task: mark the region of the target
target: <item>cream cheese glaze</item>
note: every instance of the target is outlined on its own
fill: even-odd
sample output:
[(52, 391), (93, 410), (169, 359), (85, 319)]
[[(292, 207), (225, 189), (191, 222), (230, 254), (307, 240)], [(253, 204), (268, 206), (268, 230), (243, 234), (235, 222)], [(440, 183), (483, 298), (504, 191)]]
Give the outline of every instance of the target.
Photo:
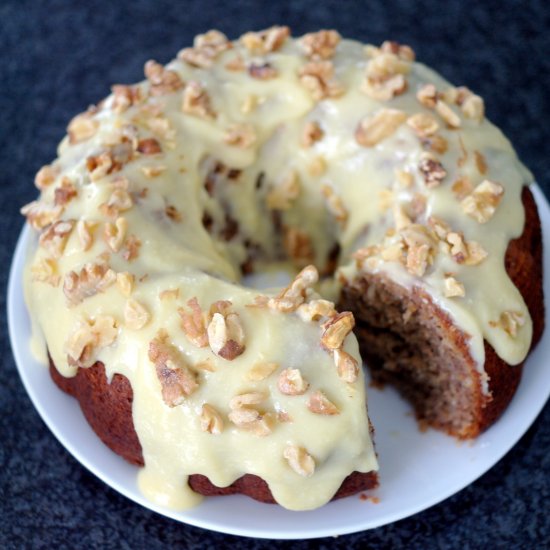
[[(326, 279), (319, 288), (324, 295), (336, 300), (341, 282), (367, 272), (383, 272), (404, 287), (422, 286), (469, 337), (470, 350), (483, 374), (484, 338), (509, 365), (523, 361), (530, 346), (532, 326), (525, 303), (503, 268), (508, 241), (522, 233), (524, 221), (520, 187), (531, 178), (500, 131), (484, 118), (482, 100), (464, 88), (452, 88), (442, 77), (416, 61), (411, 50), (391, 42), (375, 49), (324, 31), (293, 40), (284, 26), (249, 34), (232, 43), (215, 31), (205, 34), (164, 68), (150, 61), (146, 66), (147, 80), (134, 86), (118, 86), (102, 104), (73, 119), (55, 161), (36, 175), (41, 199), (23, 209), (30, 223), (41, 232), (40, 244), (29, 260), (25, 277), (26, 299), (36, 327), (61, 375), (70, 376), (98, 360), (104, 363), (109, 377), (118, 372), (129, 378), (134, 392), (133, 417), (146, 464), (138, 478), (143, 493), (163, 505), (186, 509), (201, 499), (187, 487), (186, 476), (201, 472), (217, 486), (226, 486), (247, 472), (264, 478), (279, 504), (294, 510), (310, 509), (328, 502), (348, 474), (378, 469), (370, 436), (362, 373), (355, 368), (359, 349), (348, 322), (312, 291), (316, 270), (307, 268), (287, 294), (257, 298), (258, 292), (240, 285), (243, 268), (290, 257), (297, 269), (313, 263), (327, 274), (337, 267), (337, 277)], [(311, 402), (326, 399), (322, 415)], [(291, 394), (280, 390), (290, 374)], [(330, 330), (339, 323), (335, 343)], [(337, 266), (331, 265), (338, 244)]]

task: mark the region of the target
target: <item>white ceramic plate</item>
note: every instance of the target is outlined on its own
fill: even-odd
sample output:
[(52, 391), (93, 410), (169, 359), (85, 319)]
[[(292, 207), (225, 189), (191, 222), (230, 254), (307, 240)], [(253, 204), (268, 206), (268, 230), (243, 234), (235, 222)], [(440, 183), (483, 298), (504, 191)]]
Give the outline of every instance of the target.
[[(22, 283), (22, 269), (31, 233), (25, 228), (20, 237), (13, 261), (8, 290), (8, 316), (11, 342), (21, 378), (34, 405), (50, 429), (71, 454), (93, 473), (117, 491), (145, 507), (184, 523), (230, 534), (277, 539), (299, 539), (340, 535), (373, 528), (402, 519), (440, 502), (471, 483), (503, 457), (526, 431), (543, 407), (550, 393), (550, 378), (547, 373), (547, 358), (550, 354), (550, 330), (546, 330), (545, 336), (527, 362), (522, 382), (511, 404), (498, 422), (474, 442), (462, 443), (434, 431), (420, 432), (407, 404), (391, 389), (369, 391), (369, 411), (376, 430), (376, 443), (380, 464), (380, 488), (371, 494), (380, 499), (377, 503), (354, 496), (332, 502), (318, 510), (307, 512), (291, 512), (274, 505), (261, 504), (243, 496), (209, 497), (198, 507), (188, 512), (175, 512), (150, 503), (139, 492), (136, 482), (137, 468), (129, 465), (101, 443), (86, 422), (76, 401), (59, 390), (50, 379), (47, 368), (35, 361), (29, 351), (30, 325), (23, 298)], [(550, 236), (550, 209), (540, 190), (533, 188), (543, 223), (543, 235)], [(550, 297), (550, 244), (545, 241), (545, 294)], [(550, 326), (548, 312), (546, 322)]]

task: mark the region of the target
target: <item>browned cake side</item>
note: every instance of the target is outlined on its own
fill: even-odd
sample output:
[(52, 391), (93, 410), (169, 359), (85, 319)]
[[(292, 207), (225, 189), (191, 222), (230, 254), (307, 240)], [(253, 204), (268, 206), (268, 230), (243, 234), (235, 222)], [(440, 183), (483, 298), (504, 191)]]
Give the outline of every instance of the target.
[[(494, 422), (505, 409), (512, 398), (521, 379), (522, 365), (510, 366), (500, 359), (491, 347), (485, 342), (485, 370), (489, 378), (490, 399), (482, 394), (474, 361), (469, 355), (467, 343), (468, 336), (457, 328), (445, 312), (435, 305), (426, 293), (416, 287), (411, 294), (380, 275), (368, 275), (352, 282), (344, 288), (339, 305), (341, 309), (352, 309), (356, 317), (358, 335), (363, 355), (369, 365), (374, 381), (380, 383), (391, 382), (412, 402), (420, 421), (462, 438), (475, 437)], [(523, 296), (533, 321), (532, 349), (540, 339), (544, 326), (544, 312), (542, 278), (542, 242), (540, 221), (534, 199), (527, 186), (523, 188), (522, 197), (526, 215), (526, 223), (522, 235), (509, 243), (505, 260), (507, 272)]]
[[(116, 373), (109, 385), (107, 380), (104, 365), (99, 361), (89, 368), (79, 369), (75, 378), (66, 378), (60, 375), (50, 359), (50, 374), (55, 383), (64, 391), (77, 399), (88, 422), (100, 439), (113, 451), (131, 463), (142, 466), (144, 464), (141, 445), (134, 427), (132, 415), (132, 404), (133, 394), (131, 386), (127, 378)], [(258, 476), (246, 474), (227, 487), (221, 488), (211, 483), (207, 477), (199, 474), (189, 475), (189, 485), (194, 491), (205, 496), (243, 494), (262, 502), (276, 503), (266, 482)], [(354, 472), (346, 478), (333, 498), (345, 497), (378, 486), (378, 478), (375, 472), (364, 473)]]

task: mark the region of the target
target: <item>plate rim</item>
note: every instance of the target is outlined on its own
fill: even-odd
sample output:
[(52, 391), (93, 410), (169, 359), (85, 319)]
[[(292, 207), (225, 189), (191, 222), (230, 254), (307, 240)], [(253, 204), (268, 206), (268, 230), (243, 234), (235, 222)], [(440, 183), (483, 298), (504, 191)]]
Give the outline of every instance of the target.
[[(503, 447), (476, 474), (465, 482), (459, 479), (440, 495), (386, 516), (379, 521), (343, 527), (335, 532), (334, 528), (329, 526), (320, 526), (315, 531), (285, 532), (271, 531), (267, 532), (249, 525), (243, 526), (219, 525), (198, 517), (194, 517), (192, 512), (179, 512), (163, 508), (147, 500), (138, 492), (132, 491), (98, 467), (65, 437), (40, 399), (23, 364), (22, 348), (25, 344), (18, 339), (15, 329), (20, 317), (28, 316), (25, 306), (22, 311), (16, 310), (20, 303), (24, 303), (21, 280), (17, 276), (21, 273), (31, 235), (29, 227), (25, 224), (19, 236), (10, 267), (7, 291), (7, 314), (9, 338), (18, 373), (25, 389), (34, 407), (43, 421), (59, 442), (79, 463), (114, 490), (140, 505), (159, 514), (189, 525), (227, 534), (268, 539), (290, 540), (342, 535), (375, 528), (395, 522), (421, 512), (445, 500), (470, 485), (492, 468), (513, 448), (535, 421), (544, 407), (550, 395), (550, 381), (544, 397), (528, 410), (518, 431), (511, 436)], [(544, 233), (550, 234), (550, 207), (539, 186), (535, 182), (529, 186), (535, 197), (542, 223), (543, 251), (543, 276), (546, 296), (550, 296), (550, 244)], [(547, 307), (545, 311), (547, 328), (537, 349), (542, 347), (543, 341), (550, 343), (550, 335), (549, 312)], [(227, 503), (232, 499), (251, 499), (241, 495), (208, 498), (222, 498)], [(72, 401), (85, 422), (80, 407), (75, 399), (60, 392), (61, 398), (64, 396)], [(128, 468), (133, 468), (137, 475), (138, 467), (125, 463), (122, 459), (107, 449)], [(270, 510), (272, 505), (254, 502), (258, 507), (267, 506)], [(93, 434), (100, 446), (104, 444)], [(290, 512), (295, 515), (304, 512)], [(21, 295), (16, 291), (21, 287)]]

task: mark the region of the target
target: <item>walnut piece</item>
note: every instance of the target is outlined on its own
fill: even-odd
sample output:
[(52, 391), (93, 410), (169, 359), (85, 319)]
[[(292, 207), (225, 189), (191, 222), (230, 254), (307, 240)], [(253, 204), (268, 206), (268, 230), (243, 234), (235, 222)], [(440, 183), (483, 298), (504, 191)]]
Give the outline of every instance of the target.
[(340, 196), (337, 195), (332, 187), (328, 185), (324, 185), (321, 189), (322, 194), (325, 198), (327, 207), (329, 211), (334, 217), (341, 227), (345, 227), (349, 214)]
[(400, 51), (399, 46), (383, 46), (379, 49), (370, 49), (369, 51), (371, 58), (367, 64), (365, 76), (365, 80), (361, 89), (365, 93), (370, 97), (379, 101), (387, 101), (398, 95), (402, 94), (407, 90), (408, 84), (405, 76), (410, 70), (411, 55), (408, 47), (404, 47)]
[(124, 297), (129, 297), (132, 293), (133, 289), (135, 280), (135, 276), (127, 272), (121, 272), (116, 274), (116, 283), (118, 288)]
[(60, 258), (63, 254), (66, 245), (74, 226), (74, 221), (70, 220), (65, 221), (58, 221), (53, 223), (42, 232), (39, 239), (39, 245), (46, 250), (56, 259)]
[(256, 143), (257, 138), (255, 130), (252, 125), (244, 123), (245, 124), (235, 124), (229, 127), (226, 131), (223, 138), (225, 143), (244, 149), (247, 149)]
[(303, 378), (299, 369), (287, 368), (280, 373), (278, 380), (278, 389), (282, 394), (292, 396), (304, 394), (309, 386), (309, 383)]
[(202, 68), (210, 68), (213, 64), (216, 58), (223, 52), (233, 47), (232, 44), (222, 32), (215, 30), (211, 30), (204, 34), (197, 35), (194, 40), (193, 48), (185, 48), (178, 53), (178, 58), (186, 62), (192, 66)]
[(328, 59), (334, 57), (335, 50), (341, 39), (340, 34), (334, 30), (319, 30), (321, 31), (304, 34), (300, 42), (308, 57), (314, 59)]
[(316, 299), (303, 304), (298, 307), (297, 312), (300, 317), (303, 321), (318, 321), (322, 319), (327, 319), (338, 315), (333, 302), (322, 299)]
[(340, 410), (330, 401), (322, 391), (317, 390), (310, 396), (307, 402), (307, 408), (312, 412), (316, 414), (327, 415), (335, 415), (340, 414)]
[(260, 32), (249, 32), (240, 37), (240, 41), (244, 44), (247, 49), (256, 54), (261, 54), (261, 55), (279, 50), (290, 35), (290, 29), (286, 26), (273, 26)]
[(109, 316), (99, 316), (93, 319), (81, 319), (77, 321), (74, 329), (69, 336), (65, 344), (65, 350), (68, 356), (69, 363), (77, 365), (81, 367), (88, 367), (95, 363), (98, 352), (103, 348), (108, 346), (114, 343), (118, 335), (118, 331), (117, 324), (114, 318)]
[(174, 407), (183, 403), (186, 396), (190, 395), (198, 388), (198, 384), (196, 375), (185, 362), (178, 349), (168, 342), (168, 334), (162, 329), (149, 344), (148, 356), (150, 361), (155, 365), (157, 377), (161, 385), (162, 397), (165, 403), (170, 407)]
[(199, 118), (208, 119), (215, 118), (215, 113), (212, 108), (210, 98), (207, 92), (199, 82), (191, 81), (186, 87), (183, 94), (182, 107), (183, 112)]
[(97, 264), (87, 263), (78, 273), (74, 271), (69, 271), (65, 276), (63, 290), (66, 297), (68, 306), (72, 307), (79, 304), (87, 298), (104, 291), (116, 281), (116, 273), (105, 264)]
[(283, 247), (288, 257), (292, 260), (294, 264), (300, 267), (306, 266), (314, 260), (314, 256), (313, 245), (310, 237), (306, 232), (294, 227), (283, 226)]
[(46, 203), (39, 201), (32, 201), (20, 209), (20, 213), (26, 217), (28, 223), (36, 230), (41, 230), (58, 220), (62, 214), (64, 209), (62, 205), (52, 206), (46, 204)]
[(322, 139), (324, 135), (324, 132), (317, 121), (308, 121), (304, 127), (301, 138), (301, 145), (304, 147), (310, 147), (316, 142)]
[(145, 326), (149, 322), (151, 315), (146, 307), (135, 299), (128, 299), (125, 305), (124, 312), (125, 325), (132, 330), (139, 330)]
[(104, 227), (104, 239), (111, 251), (116, 253), (120, 251), (124, 243), (126, 236), (128, 225), (126, 218), (120, 217), (116, 219), (115, 223), (107, 222)]
[(439, 129), (439, 125), (434, 117), (427, 113), (418, 113), (411, 116), (407, 119), (407, 123), (415, 132), (418, 136), (422, 137), (426, 137), (434, 135)]
[(91, 117), (91, 113), (85, 112), (74, 117), (70, 122), (67, 129), (70, 144), (76, 144), (88, 140), (96, 134), (99, 126), (99, 122)]
[(35, 185), (39, 190), (43, 190), (53, 184), (59, 174), (59, 168), (51, 165), (46, 165), (42, 167), (37, 173), (34, 180)]
[(525, 325), (526, 319), (524, 313), (517, 311), (507, 311), (502, 312), (499, 317), (498, 321), (489, 321), (490, 326), (494, 327), (498, 327), (504, 330), (507, 334), (513, 338), (517, 336), (519, 328)]
[(504, 192), (504, 188), (500, 183), (489, 180), (485, 180), (477, 185), (473, 191), (461, 201), (461, 205), (462, 209), (466, 214), (474, 219), (481, 224), (488, 222), (493, 216), (502, 199)]
[(55, 287), (60, 283), (60, 276), (58, 272), (58, 267), (56, 261), (51, 258), (44, 258), (31, 266), (32, 281), (43, 282)]
[(304, 268), (295, 278), (287, 288), (283, 289), (275, 298), (270, 298), (267, 302), (268, 307), (285, 313), (295, 311), (305, 300), (307, 290), (313, 286), (318, 281), (319, 275), (317, 269), (311, 265)]
[(206, 327), (206, 319), (195, 296), (187, 302), (187, 304), (191, 310), (191, 313), (182, 308), (178, 308), (178, 313), (181, 319), (181, 327), (186, 337), (190, 340), (192, 344), (200, 348), (208, 346), (208, 339)]
[(420, 162), (418, 168), (424, 180), (427, 188), (434, 188), (440, 185), (447, 175), (447, 173), (440, 161), (430, 156), (424, 156)]
[(233, 312), (223, 314), (215, 312), (207, 328), (208, 342), (213, 353), (227, 360), (233, 360), (245, 351), (244, 339), (245, 340), (244, 330), (238, 314)]
[(336, 315), (323, 324), (324, 331), (321, 340), (322, 345), (329, 350), (335, 350), (340, 348), (343, 344), (347, 336), (352, 330), (355, 325), (355, 320), (353, 314), (350, 312), (341, 312)]
[(292, 202), (298, 198), (301, 189), (300, 182), (296, 170), (291, 170), (268, 193), (266, 199), (266, 203), (269, 210), (287, 210), (291, 208)]
[(343, 381), (349, 383), (353, 383), (358, 379), (359, 369), (358, 362), (348, 353), (341, 349), (336, 349), (334, 352), (334, 360), (336, 365), (339, 378)]
[(299, 78), (302, 85), (308, 90), (315, 101), (319, 101), (326, 98), (337, 98), (344, 94), (344, 88), (334, 79), (334, 67), (331, 61), (323, 61), (312, 61), (305, 64), (299, 71)]
[(159, 96), (172, 93), (182, 88), (184, 84), (178, 74), (174, 71), (166, 69), (165, 67), (153, 60), (150, 60), (146, 62), (144, 69), (145, 75), (150, 83), (150, 93), (154, 96)]
[(384, 108), (377, 111), (375, 114), (362, 118), (355, 132), (355, 139), (362, 147), (373, 147), (382, 141), (393, 135), (402, 123), (407, 119), (407, 115), (402, 111), (395, 109)]
[(444, 293), (446, 297), (465, 297), (465, 290), (464, 285), (455, 278), (450, 276), (444, 278)]
[(448, 104), (443, 101), (438, 99), (435, 105), (435, 109), (440, 116), (449, 128), (455, 129), (461, 127), (461, 122), (460, 118), (452, 109)]
[(283, 456), (294, 471), (301, 476), (306, 477), (310, 477), (314, 474), (315, 468), (315, 462), (313, 458), (303, 447), (299, 447), (295, 445), (287, 445), (283, 452)]
[(267, 378), (272, 374), (279, 368), (279, 364), (274, 362), (263, 362), (255, 365), (245, 374), (245, 378), (250, 381), (259, 381), (263, 380)]
[(219, 412), (211, 405), (204, 403), (201, 409), (200, 422), (201, 430), (215, 435), (219, 435), (223, 431), (224, 425), (222, 418)]

